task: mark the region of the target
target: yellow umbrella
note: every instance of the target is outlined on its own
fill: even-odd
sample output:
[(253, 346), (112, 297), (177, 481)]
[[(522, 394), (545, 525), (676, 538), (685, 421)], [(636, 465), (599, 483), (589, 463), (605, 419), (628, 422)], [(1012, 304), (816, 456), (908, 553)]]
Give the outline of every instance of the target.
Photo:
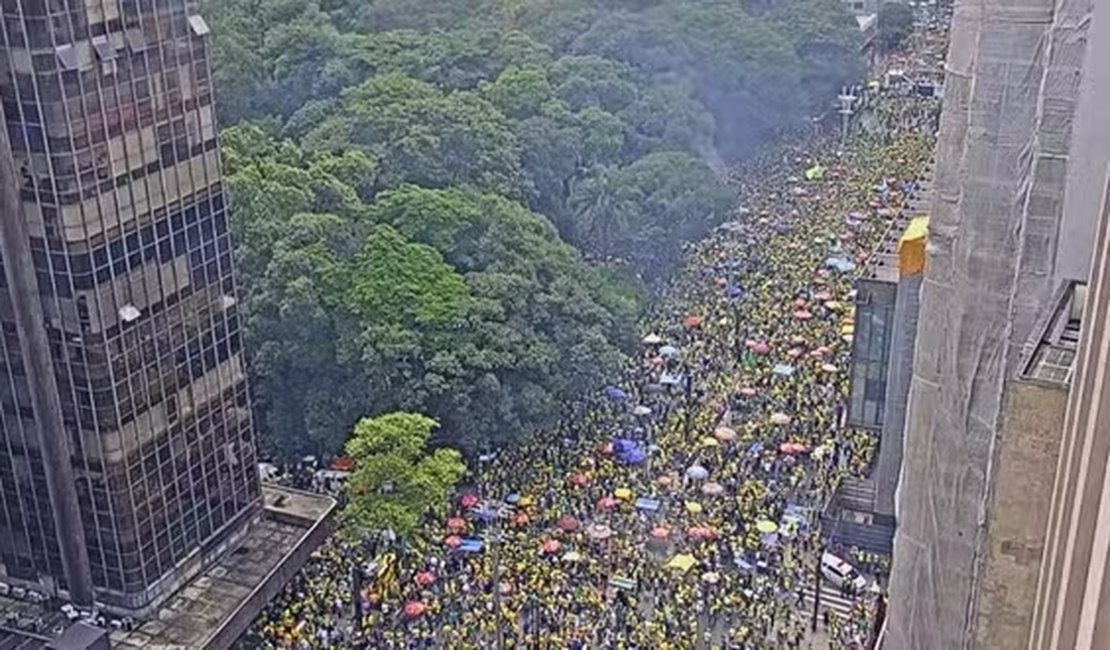
[(756, 523), (756, 528), (760, 533), (767, 534), (773, 533), (778, 530), (778, 526), (774, 522), (767, 520), (763, 520)]
[(695, 558), (689, 554), (677, 554), (666, 564), (666, 568), (674, 569), (683, 572), (688, 571), (696, 562)]
[(522, 507), (527, 507), (532, 505), (535, 503), (535, 499), (530, 496), (524, 496), (520, 498), (518, 504)]
[(704, 437), (701, 442), (702, 446), (707, 447), (715, 447), (719, 446), (719, 442), (716, 438), (710, 437)]
[(632, 491), (627, 488), (619, 488), (614, 491), (614, 496), (619, 499), (626, 500), (630, 500), (632, 497)]
[(684, 504), (687, 511), (693, 514), (698, 514), (702, 512), (703, 508), (701, 504), (696, 502), (688, 501)]

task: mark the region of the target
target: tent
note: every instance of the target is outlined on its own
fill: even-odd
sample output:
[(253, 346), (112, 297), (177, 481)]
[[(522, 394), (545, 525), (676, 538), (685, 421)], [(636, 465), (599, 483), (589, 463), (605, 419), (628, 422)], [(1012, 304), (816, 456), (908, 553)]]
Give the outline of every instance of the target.
[(652, 511), (652, 512), (660, 510), (661, 505), (661, 501), (656, 499), (642, 497), (635, 500), (635, 507), (640, 510)]

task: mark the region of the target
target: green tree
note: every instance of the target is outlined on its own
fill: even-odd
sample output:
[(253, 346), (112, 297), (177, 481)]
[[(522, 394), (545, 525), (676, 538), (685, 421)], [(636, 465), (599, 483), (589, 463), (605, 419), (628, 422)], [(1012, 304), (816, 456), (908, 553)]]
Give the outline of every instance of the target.
[(905, 4), (898, 2), (884, 2), (880, 7), (877, 20), (877, 38), (880, 48), (887, 53), (898, 49), (909, 35), (913, 32), (914, 20), (913, 9)]
[(347, 530), (360, 537), (367, 532), (391, 529), (402, 536), (417, 532), (427, 512), (442, 513), (452, 491), (465, 473), (465, 465), (459, 452), (445, 447), (429, 449), (432, 431), (438, 426), (435, 420), (421, 414), (397, 412), (359, 420), (345, 446), (347, 456), (354, 461), (355, 466), (346, 486), (347, 502), (342, 512), (342, 521)]

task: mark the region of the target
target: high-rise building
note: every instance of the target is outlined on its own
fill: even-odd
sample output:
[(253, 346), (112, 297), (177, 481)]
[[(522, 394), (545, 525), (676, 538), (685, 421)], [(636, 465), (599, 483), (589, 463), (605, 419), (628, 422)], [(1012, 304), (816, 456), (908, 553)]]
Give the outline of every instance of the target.
[(1107, 418), (1101, 399), (1110, 386), (1106, 381), (1107, 252), (1110, 212), (1104, 203), (1110, 139), (1105, 107), (1110, 99), (1110, 6), (1100, 2), (957, 0), (950, 33), (943, 114), (937, 148), (928, 250), (906, 414), (885, 647), (906, 650), (943, 648), (1047, 650), (1110, 648), (1110, 528)]
[(221, 183), (208, 56), (208, 28), (195, 0), (1, 0), (0, 5), (0, 95), (4, 128), (0, 134), (0, 445), (0, 580), (35, 584), (83, 604), (94, 600), (137, 613), (151, 608), (201, 570), (216, 548), (225, 547), (262, 508), (240, 332), (225, 193)]

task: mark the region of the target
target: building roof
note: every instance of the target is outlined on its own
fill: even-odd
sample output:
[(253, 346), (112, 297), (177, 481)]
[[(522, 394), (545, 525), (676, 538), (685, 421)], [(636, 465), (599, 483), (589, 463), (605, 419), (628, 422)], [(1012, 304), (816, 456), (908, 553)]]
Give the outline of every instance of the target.
[(867, 14), (865, 15), (857, 15), (855, 16), (859, 30), (865, 32), (877, 25), (877, 14)]
[[(111, 648), (126, 650), (197, 650), (205, 648), (212, 640), (245, 605), (262, 607), (265, 603), (248, 602), (295, 550), (303, 546), (317, 524), (331, 517), (336, 507), (336, 501), (329, 497), (263, 484), (263, 496), (266, 504), (263, 515), (251, 525), (241, 541), (169, 599), (153, 618), (138, 622), (132, 631), (115, 630), (111, 635)], [(283, 567), (283, 574), (292, 575), (291, 567)]]

